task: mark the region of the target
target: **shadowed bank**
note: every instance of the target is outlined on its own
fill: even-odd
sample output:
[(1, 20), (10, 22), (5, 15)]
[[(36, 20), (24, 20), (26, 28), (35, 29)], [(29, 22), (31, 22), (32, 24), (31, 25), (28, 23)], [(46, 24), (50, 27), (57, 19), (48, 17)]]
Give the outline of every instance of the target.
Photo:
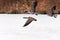
[[(20, 14), (27, 12), (27, 13), (32, 11), (32, 5), (34, 5), (34, 2), (35, 0), (4, 0), (0, 0), (0, 13), (2, 13), (13, 14), (11, 13), (15, 10)], [(58, 14), (60, 13), (60, 0), (36, 0), (37, 1), (36, 3), (37, 3), (36, 7), (35, 8), (36, 10), (34, 10), (38, 13), (42, 13), (40, 12), (45, 11), (48, 13), (49, 9), (50, 8), (54, 5), (58, 6), (57, 7), (57, 8), (54, 12)], [(16, 14), (15, 12), (14, 14)], [(34, 9), (34, 8), (33, 8), (33, 9)]]

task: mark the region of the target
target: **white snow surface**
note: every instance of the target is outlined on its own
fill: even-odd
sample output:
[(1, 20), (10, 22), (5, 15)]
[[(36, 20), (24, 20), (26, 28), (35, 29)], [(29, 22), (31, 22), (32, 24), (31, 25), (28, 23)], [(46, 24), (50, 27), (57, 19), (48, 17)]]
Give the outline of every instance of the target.
[[(57, 18), (46, 16), (48, 15), (43, 15), (39, 14), (38, 16), (30, 14), (0, 14), (0, 40), (60, 40), (60, 15), (57, 16)], [(23, 27), (23, 26), (27, 20), (28, 19), (23, 19), (23, 17), (29, 17), (29, 16), (34, 18), (38, 20), (37, 21), (33, 21), (32, 23), (25, 27)]]

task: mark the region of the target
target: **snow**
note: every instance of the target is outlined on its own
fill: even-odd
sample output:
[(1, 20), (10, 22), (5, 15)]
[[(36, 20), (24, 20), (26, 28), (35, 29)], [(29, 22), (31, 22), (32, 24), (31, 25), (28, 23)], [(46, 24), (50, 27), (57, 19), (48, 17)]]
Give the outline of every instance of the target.
[[(0, 40), (60, 40), (60, 16), (59, 14), (57, 18), (46, 16), (48, 15), (43, 15), (39, 14), (38, 16), (30, 14), (0, 14)], [(23, 26), (27, 20), (28, 19), (23, 19), (23, 17), (29, 17), (30, 16), (37, 19), (37, 21), (33, 21), (32, 23), (25, 27), (23, 27)]]

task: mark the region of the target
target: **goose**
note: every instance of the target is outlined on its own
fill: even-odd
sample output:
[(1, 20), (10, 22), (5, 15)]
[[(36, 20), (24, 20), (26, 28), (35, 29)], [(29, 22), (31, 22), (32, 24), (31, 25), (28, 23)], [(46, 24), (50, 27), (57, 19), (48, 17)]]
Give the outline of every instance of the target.
[(37, 15), (38, 14), (34, 12), (36, 12), (37, 1), (35, 0), (34, 1), (32, 5), (32, 14), (33, 14)]
[(49, 10), (49, 12), (50, 16), (56, 18), (57, 16), (54, 12), (55, 9), (56, 11), (56, 5), (52, 6)]
[(27, 26), (28, 25), (33, 21), (37, 21), (38, 20), (32, 17), (24, 17), (22, 18), (28, 19), (24, 25), (23, 27)]

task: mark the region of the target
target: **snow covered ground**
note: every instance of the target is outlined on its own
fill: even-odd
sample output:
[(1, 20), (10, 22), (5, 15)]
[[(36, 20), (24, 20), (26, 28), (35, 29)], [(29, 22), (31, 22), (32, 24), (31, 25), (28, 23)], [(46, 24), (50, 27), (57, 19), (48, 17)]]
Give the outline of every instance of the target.
[[(59, 14), (57, 18), (46, 16), (48, 15), (41, 15), (41, 14), (37, 16), (36, 15), (28, 14), (0, 14), (0, 40), (60, 40), (60, 16)], [(28, 26), (24, 27), (23, 26), (27, 20), (28, 19), (23, 19), (23, 17), (29, 17), (30, 16), (35, 18), (38, 20), (36, 22), (34, 21), (30, 24)]]

